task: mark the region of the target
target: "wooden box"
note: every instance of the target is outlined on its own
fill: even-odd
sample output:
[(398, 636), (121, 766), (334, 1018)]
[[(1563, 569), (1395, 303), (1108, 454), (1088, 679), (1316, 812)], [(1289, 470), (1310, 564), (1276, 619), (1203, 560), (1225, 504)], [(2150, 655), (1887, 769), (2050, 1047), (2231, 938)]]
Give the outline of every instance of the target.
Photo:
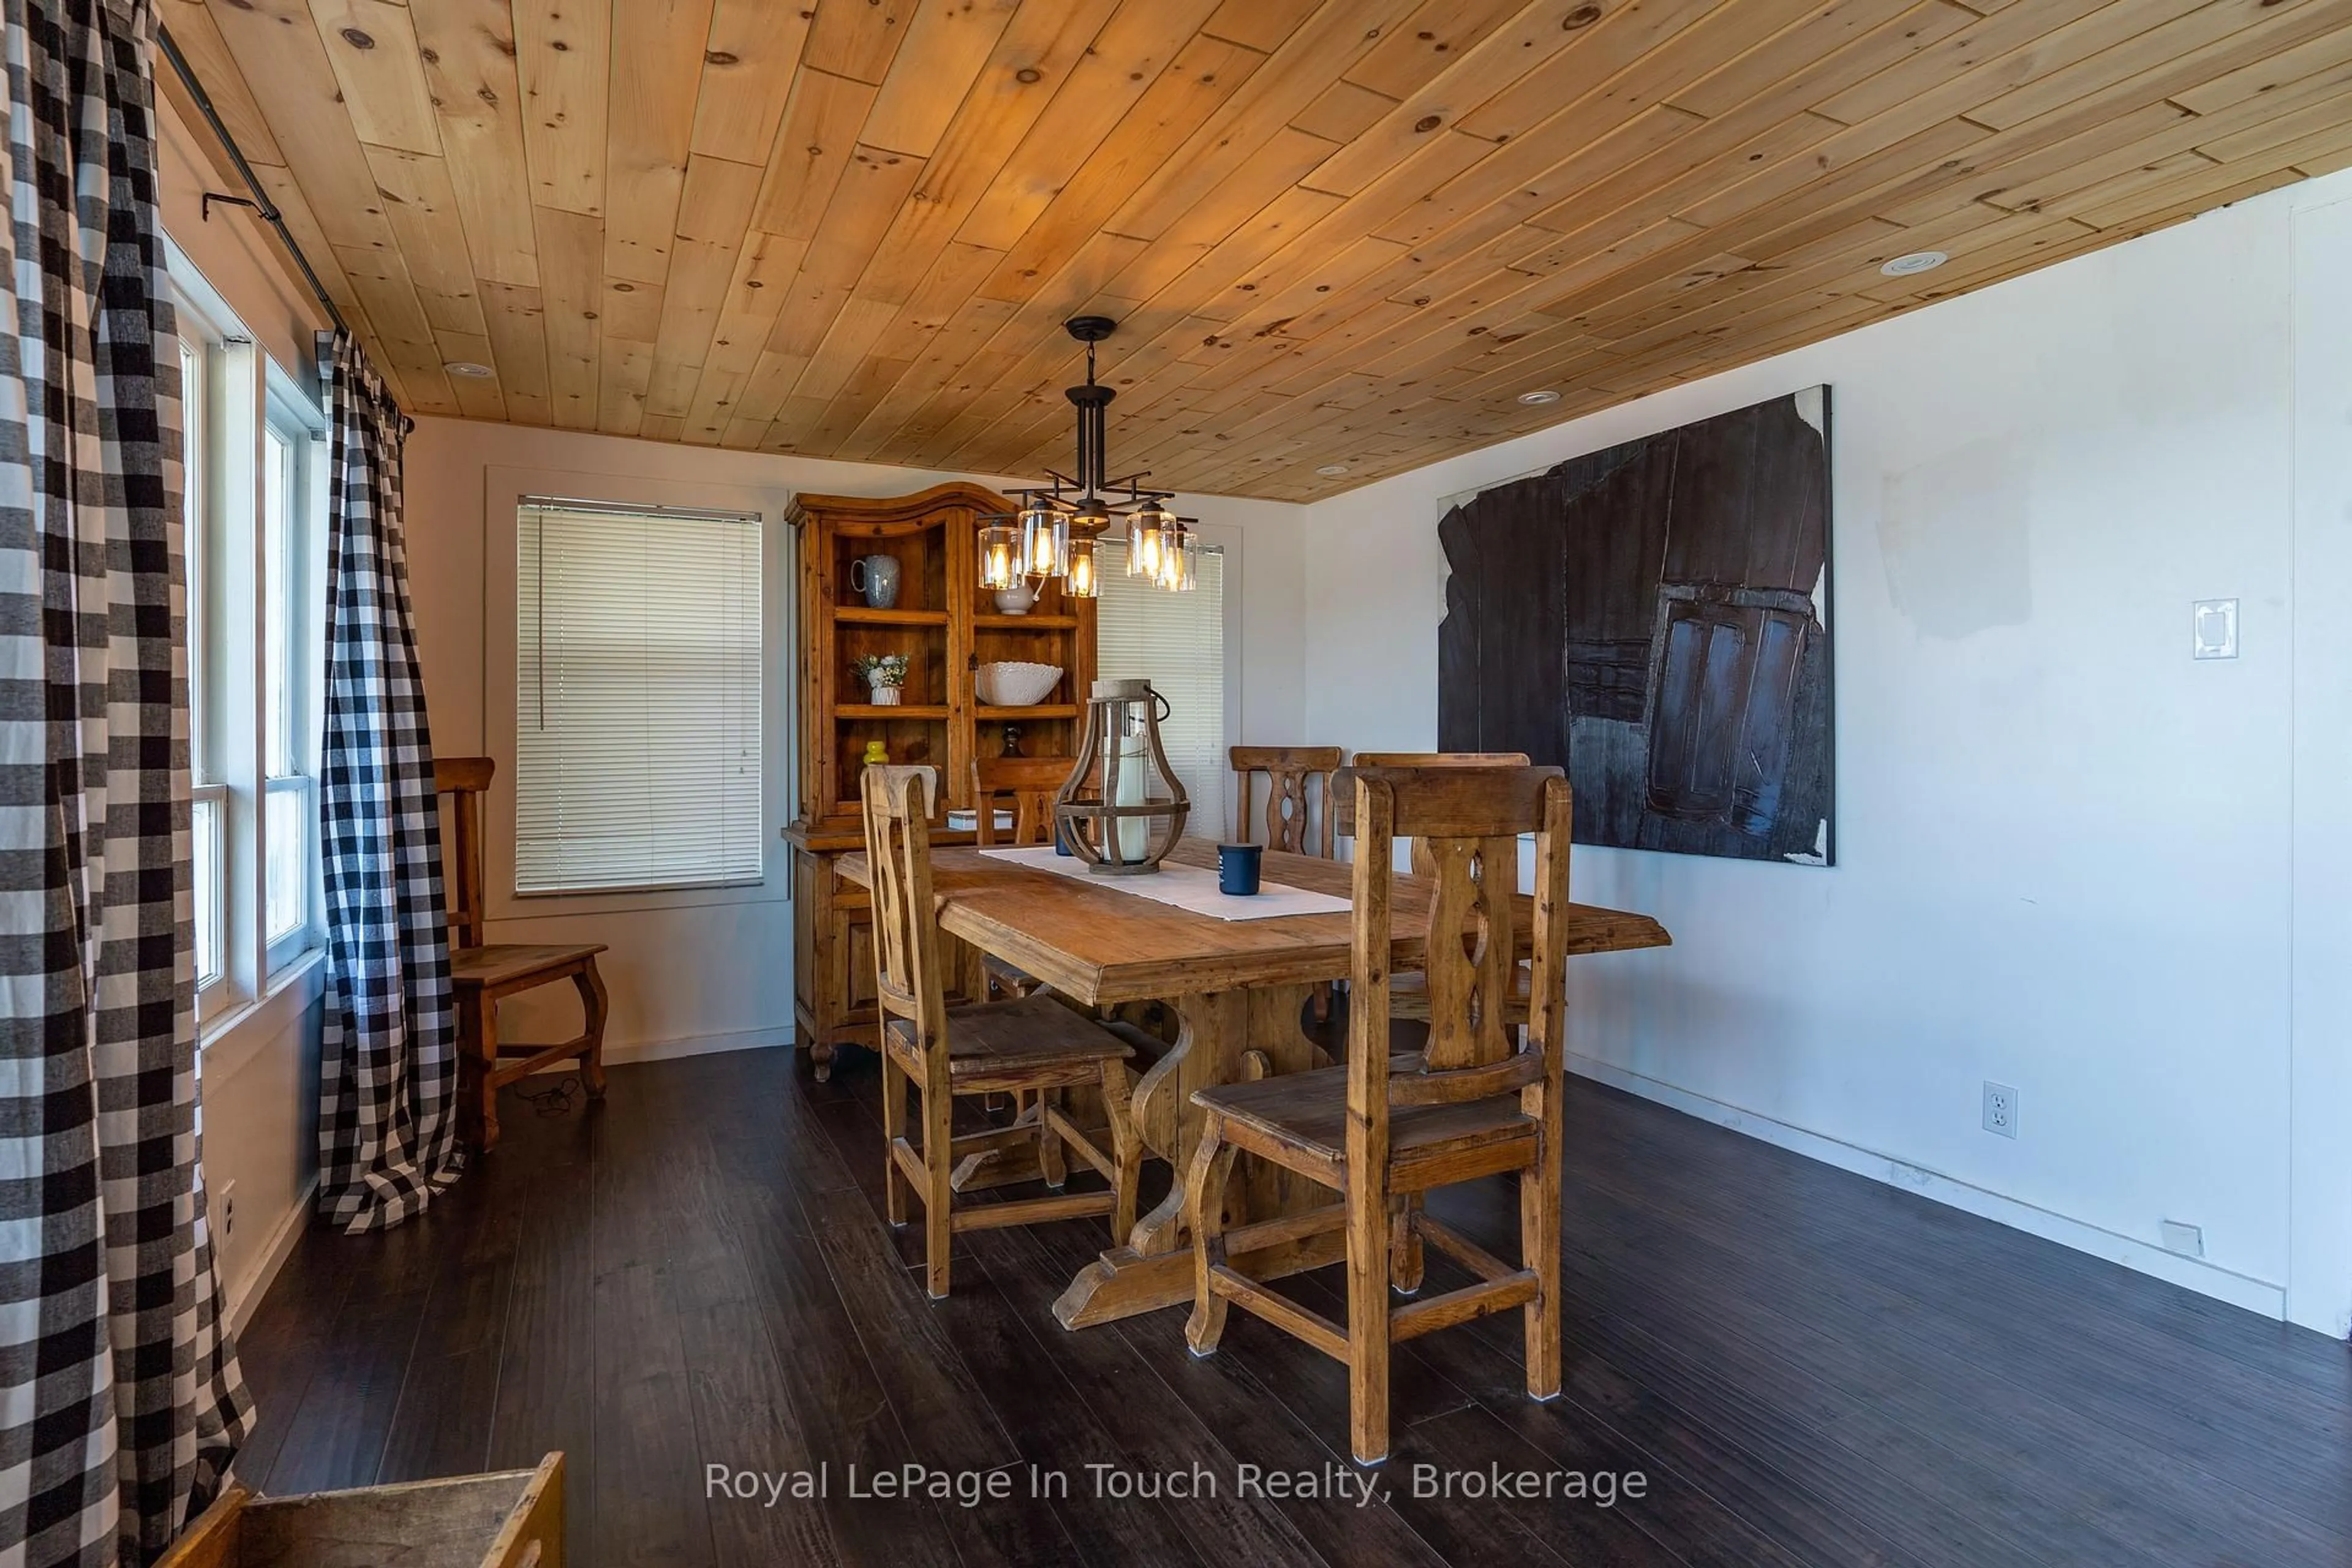
[(279, 1498), (262, 1498), (233, 1484), (163, 1555), (157, 1568), (563, 1568), (562, 1454), (551, 1452), (536, 1468)]

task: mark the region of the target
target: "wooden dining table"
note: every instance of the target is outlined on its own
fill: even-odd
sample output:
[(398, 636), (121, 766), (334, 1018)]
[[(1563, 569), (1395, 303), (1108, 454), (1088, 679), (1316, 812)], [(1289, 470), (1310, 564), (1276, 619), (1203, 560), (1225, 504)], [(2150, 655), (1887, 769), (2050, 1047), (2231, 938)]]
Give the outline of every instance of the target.
[[(1334, 1065), (1333, 1055), (1307, 1031), (1302, 1016), (1318, 984), (1345, 978), (1351, 969), (1351, 916), (1344, 911), (1230, 921), (1187, 910), (1123, 889), (1120, 877), (1074, 878), (1007, 861), (974, 848), (938, 848), (931, 859), (941, 931), (1021, 970), (1087, 1009), (1155, 1001), (1174, 1010), (1178, 1037), (1137, 1085), (1130, 1110), (1147, 1150), (1172, 1163), (1178, 1179), (1164, 1202), (1139, 1218), (1129, 1237), (1080, 1271), (1055, 1303), (1055, 1317), (1068, 1329), (1088, 1326), (1192, 1300), (1193, 1262), (1183, 1222), (1183, 1181), (1202, 1120), (1191, 1097), (1200, 1089)], [(1255, 1227), (1234, 1261), (1255, 1278), (1272, 1278), (1339, 1261), (1346, 1238), (1337, 1231), (1289, 1237), (1280, 1222), (1330, 1202), (1328, 1193), (1269, 1166), (1236, 1174), (1234, 1223)], [(1639, 913), (1571, 903), (1567, 946), (1571, 956), (1666, 946), (1672, 939), (1657, 921)], [(1353, 869), (1343, 862), (1266, 850), (1264, 882), (1349, 898)], [(1429, 882), (1400, 875), (1394, 902), (1393, 972), (1423, 969)], [(1186, 838), (1168, 857), (1177, 864), (1214, 868), (1215, 845)], [(866, 856), (853, 852), (835, 862), (839, 876), (860, 886), (871, 886)], [(1523, 957), (1531, 950), (1528, 899), (1513, 922)]]

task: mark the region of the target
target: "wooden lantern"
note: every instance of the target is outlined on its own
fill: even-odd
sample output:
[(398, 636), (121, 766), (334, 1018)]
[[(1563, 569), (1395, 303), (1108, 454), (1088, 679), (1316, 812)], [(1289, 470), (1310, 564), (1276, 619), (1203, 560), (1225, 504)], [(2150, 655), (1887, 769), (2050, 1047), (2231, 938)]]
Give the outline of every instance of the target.
[(1157, 872), (1161, 860), (1181, 837), (1189, 808), (1187, 797), (1164, 752), (1158, 726), (1167, 702), (1146, 680), (1097, 680), (1092, 686), (1084, 734), (1074, 769), (1055, 798), (1055, 830), (1095, 874), (1132, 875)]

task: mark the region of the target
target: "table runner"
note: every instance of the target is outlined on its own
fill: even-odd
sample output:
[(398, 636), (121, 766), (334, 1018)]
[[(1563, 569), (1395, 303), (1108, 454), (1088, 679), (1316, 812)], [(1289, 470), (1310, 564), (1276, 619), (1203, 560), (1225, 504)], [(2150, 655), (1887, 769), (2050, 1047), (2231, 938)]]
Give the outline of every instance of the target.
[(1216, 871), (1164, 861), (1159, 873), (1132, 876), (1096, 875), (1076, 857), (1058, 855), (1051, 846), (1015, 848), (992, 848), (980, 851), (987, 857), (1072, 878), (1210, 917), (1231, 921), (1349, 912), (1352, 904), (1345, 898), (1266, 882), (1258, 894), (1243, 898), (1221, 893)]

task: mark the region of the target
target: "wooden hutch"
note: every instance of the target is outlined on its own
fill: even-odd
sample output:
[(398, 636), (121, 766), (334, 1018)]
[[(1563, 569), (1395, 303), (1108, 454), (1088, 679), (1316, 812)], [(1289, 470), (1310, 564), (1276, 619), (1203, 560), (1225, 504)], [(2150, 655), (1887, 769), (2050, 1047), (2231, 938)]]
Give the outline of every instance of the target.
[[(1023, 756), (1074, 756), (1096, 657), (1095, 603), (1065, 598), (1059, 583), (1048, 581), (1027, 614), (1003, 615), (978, 583), (977, 532), (982, 519), (1013, 510), (1006, 497), (961, 481), (891, 500), (802, 494), (792, 515), (799, 529), (801, 637), (796, 820), (784, 831), (793, 851), (796, 1036), (824, 1079), (839, 1044), (873, 1045), (875, 967), (867, 894), (837, 879), (833, 862), (844, 853), (863, 848), (858, 785), (868, 742), (881, 741), (890, 762), (940, 767), (942, 815), (973, 808), (972, 761), (1002, 754), (1012, 725)], [(981, 665), (1008, 659), (1058, 665), (1065, 674), (1043, 702), (1020, 708), (982, 704), (975, 679)], [(908, 654), (910, 666), (898, 706), (875, 706), (854, 662), (862, 655)], [(891, 608), (874, 609), (852, 584), (852, 563), (877, 553), (898, 560), (902, 584)], [(970, 844), (971, 831), (950, 831), (943, 819), (934, 824), (934, 844)]]

